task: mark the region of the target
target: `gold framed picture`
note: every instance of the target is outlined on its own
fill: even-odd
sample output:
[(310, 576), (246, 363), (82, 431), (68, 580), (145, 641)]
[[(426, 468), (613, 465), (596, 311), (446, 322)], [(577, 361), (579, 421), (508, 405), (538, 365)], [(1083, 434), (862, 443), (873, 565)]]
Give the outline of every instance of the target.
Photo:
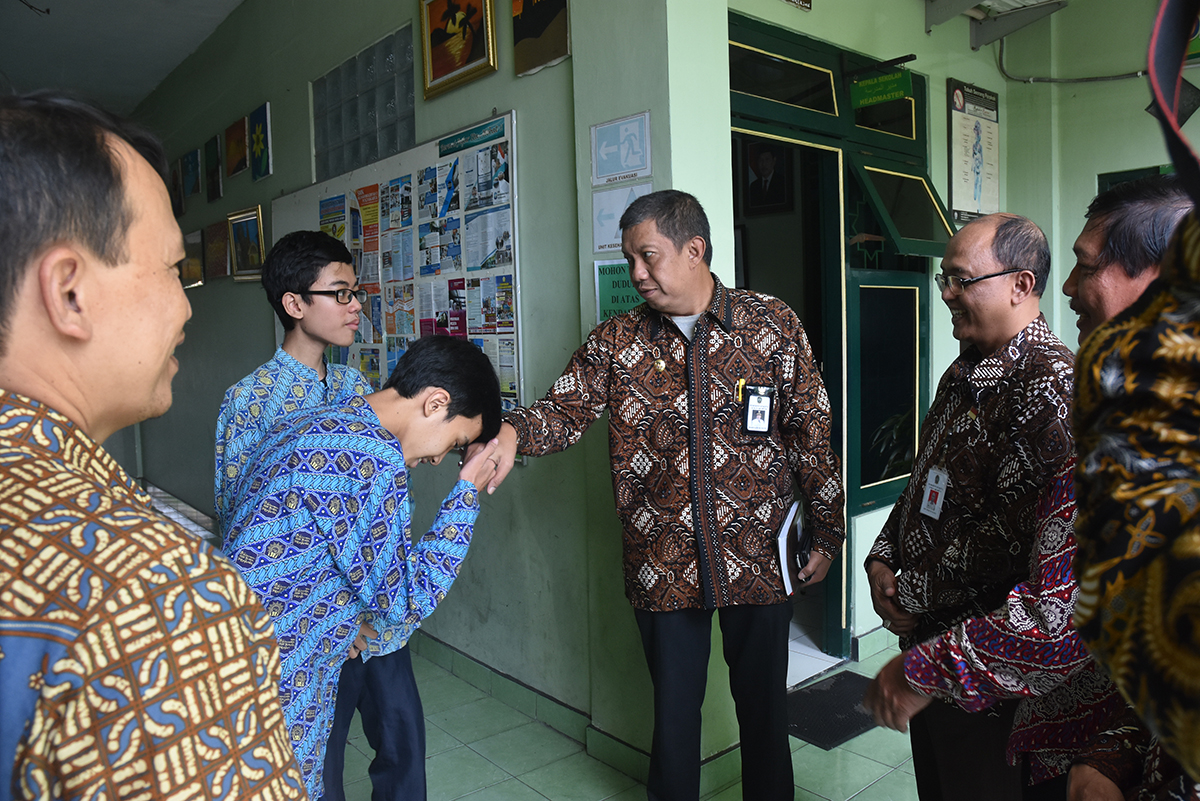
[(259, 279), (264, 258), (261, 206), (257, 206), (228, 214), (227, 221), (232, 267), (231, 271), (235, 281), (253, 281)]
[(493, 0), (420, 0), (420, 16), (425, 99), (429, 99), (498, 69)]

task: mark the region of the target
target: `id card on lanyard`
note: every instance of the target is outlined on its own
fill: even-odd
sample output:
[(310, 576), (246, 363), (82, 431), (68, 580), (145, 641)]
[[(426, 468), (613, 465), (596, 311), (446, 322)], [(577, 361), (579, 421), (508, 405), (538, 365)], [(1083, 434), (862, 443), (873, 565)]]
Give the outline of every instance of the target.
[(945, 501), (948, 484), (948, 474), (940, 468), (935, 467), (930, 469), (925, 483), (920, 511), (921, 513), (935, 520), (939, 519)]

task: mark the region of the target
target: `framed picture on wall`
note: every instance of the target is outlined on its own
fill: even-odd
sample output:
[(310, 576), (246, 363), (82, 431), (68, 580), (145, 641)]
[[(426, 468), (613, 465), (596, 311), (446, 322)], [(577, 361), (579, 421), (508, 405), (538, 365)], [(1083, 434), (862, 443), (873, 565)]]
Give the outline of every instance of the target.
[(253, 281), (259, 278), (264, 257), (261, 205), (246, 209), (227, 215), (228, 235), (232, 264), (232, 273), (235, 281)]
[(184, 235), (185, 258), (180, 266), (180, 277), (185, 289), (204, 285), (204, 255), (202, 231), (198, 230)]
[(499, 69), (495, 31), (493, 0), (420, 0), (420, 12), (424, 83), (424, 97), (428, 99)]
[(791, 149), (784, 145), (764, 140), (745, 140), (742, 160), (744, 212), (746, 216), (767, 214), (786, 213), (792, 211), (794, 194)]

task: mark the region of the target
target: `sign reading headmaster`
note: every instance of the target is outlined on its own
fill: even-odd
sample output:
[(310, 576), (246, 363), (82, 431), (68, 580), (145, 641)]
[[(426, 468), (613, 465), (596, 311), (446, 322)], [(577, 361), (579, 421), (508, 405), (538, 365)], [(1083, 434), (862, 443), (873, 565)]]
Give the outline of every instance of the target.
[(913, 96), (911, 73), (907, 70), (899, 70), (889, 74), (864, 78), (852, 83), (850, 88), (852, 108), (856, 109)]

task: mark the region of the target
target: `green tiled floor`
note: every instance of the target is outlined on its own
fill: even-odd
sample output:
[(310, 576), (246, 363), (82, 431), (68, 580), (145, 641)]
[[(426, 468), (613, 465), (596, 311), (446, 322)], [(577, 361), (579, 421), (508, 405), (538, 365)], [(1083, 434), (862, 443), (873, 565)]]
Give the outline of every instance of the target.
[[(480, 690), (423, 657), (412, 656), (426, 714), (428, 791), (430, 801), (546, 801), (644, 801), (646, 789), (634, 780), (584, 753), (583, 745)], [(832, 801), (916, 801), (907, 735), (876, 728), (829, 752), (792, 738), (793, 762), (797, 787), (796, 798)], [(371, 752), (356, 716), (350, 735), (344, 777), (348, 801), (370, 801), (371, 788), (367, 773)], [(848, 668), (872, 676), (896, 651), (892, 648)], [(743, 797), (739, 783), (713, 795), (706, 801), (738, 801)]]

